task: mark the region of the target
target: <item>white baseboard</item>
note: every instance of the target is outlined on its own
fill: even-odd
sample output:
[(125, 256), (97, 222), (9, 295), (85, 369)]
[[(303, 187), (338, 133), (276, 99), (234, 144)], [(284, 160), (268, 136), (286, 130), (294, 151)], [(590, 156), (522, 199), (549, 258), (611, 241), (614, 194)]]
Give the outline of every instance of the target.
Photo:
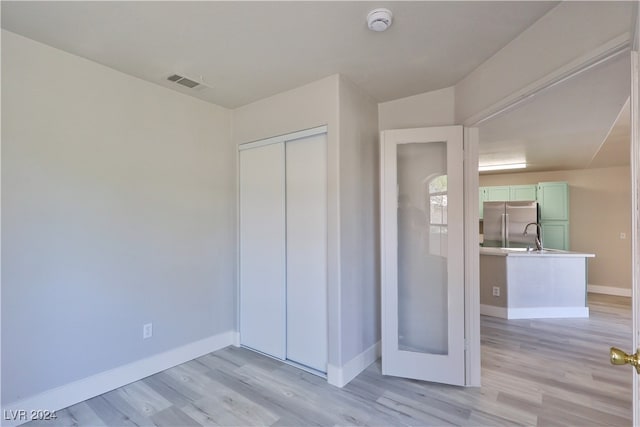
[(589, 318), (589, 307), (536, 307), (534, 308), (508, 308), (508, 319), (529, 319), (552, 318)]
[(507, 309), (503, 307), (494, 306), (482, 304), (480, 306), (480, 314), (495, 317), (507, 319), (508, 317)]
[(235, 331), (234, 333), (233, 331), (233, 340), (234, 338), (233, 345), (236, 347), (240, 347), (240, 335), (239, 331)]
[(358, 355), (353, 358), (341, 367), (337, 367), (328, 363), (327, 372), (327, 379), (329, 384), (342, 388), (358, 375), (365, 369), (379, 358), (381, 353), (381, 342), (379, 341)]
[(596, 285), (588, 284), (587, 288), (588, 292), (593, 293), (603, 294), (617, 296), (631, 297), (632, 295), (631, 288), (623, 288), (607, 286)]
[(545, 307), (523, 308), (507, 308), (481, 304), (480, 309), (480, 313), (484, 315), (506, 319), (524, 319), (547, 318), (589, 318), (589, 307)]
[[(56, 411), (139, 380), (172, 367), (233, 344), (235, 331), (230, 331), (207, 338), (140, 360), (34, 395), (6, 405), (2, 409), (2, 426), (16, 426), (29, 421), (28, 416), (32, 410), (39, 410)], [(21, 419), (6, 419), (8, 418), (23, 418)]]

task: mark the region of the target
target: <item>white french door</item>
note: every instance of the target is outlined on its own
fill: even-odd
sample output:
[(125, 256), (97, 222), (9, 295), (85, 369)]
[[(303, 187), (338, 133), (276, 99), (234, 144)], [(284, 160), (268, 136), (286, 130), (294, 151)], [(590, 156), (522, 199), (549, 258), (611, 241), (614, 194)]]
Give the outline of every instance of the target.
[(382, 374), (457, 385), (465, 384), (464, 329), (464, 259), (463, 176), (463, 128), (459, 126), (382, 131), (381, 136), (382, 281)]

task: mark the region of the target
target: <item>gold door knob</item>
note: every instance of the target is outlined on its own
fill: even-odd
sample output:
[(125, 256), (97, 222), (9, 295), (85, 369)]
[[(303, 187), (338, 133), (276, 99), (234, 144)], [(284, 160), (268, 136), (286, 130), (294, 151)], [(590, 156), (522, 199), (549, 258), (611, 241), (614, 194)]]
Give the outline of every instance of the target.
[(610, 353), (610, 358), (611, 364), (618, 365), (631, 364), (629, 365), (635, 366), (637, 373), (640, 374), (640, 351), (636, 351), (635, 354), (630, 355), (619, 349), (611, 346)]

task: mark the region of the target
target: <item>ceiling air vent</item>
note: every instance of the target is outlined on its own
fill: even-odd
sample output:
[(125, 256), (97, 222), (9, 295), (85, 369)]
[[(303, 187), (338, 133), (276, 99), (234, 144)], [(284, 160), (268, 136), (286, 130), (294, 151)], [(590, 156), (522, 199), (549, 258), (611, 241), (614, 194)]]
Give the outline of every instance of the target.
[(168, 77), (167, 80), (171, 81), (189, 88), (193, 88), (201, 84), (197, 82), (180, 75), (175, 74)]

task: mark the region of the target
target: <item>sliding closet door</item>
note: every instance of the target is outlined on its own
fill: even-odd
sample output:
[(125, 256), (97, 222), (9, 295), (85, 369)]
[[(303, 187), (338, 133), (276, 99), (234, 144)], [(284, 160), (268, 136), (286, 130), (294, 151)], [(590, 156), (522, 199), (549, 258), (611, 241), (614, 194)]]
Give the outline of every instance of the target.
[(285, 268), (286, 258), (285, 235), (285, 163), (284, 142), (261, 146), (240, 151), (240, 289), (240, 333), (242, 345), (282, 359), (286, 358), (286, 341), (285, 332), (286, 324), (285, 291), (286, 273)]
[(286, 142), (286, 189), (287, 299), (286, 309), (287, 317), (287, 359), (323, 372), (327, 371), (327, 206), (326, 133)]

